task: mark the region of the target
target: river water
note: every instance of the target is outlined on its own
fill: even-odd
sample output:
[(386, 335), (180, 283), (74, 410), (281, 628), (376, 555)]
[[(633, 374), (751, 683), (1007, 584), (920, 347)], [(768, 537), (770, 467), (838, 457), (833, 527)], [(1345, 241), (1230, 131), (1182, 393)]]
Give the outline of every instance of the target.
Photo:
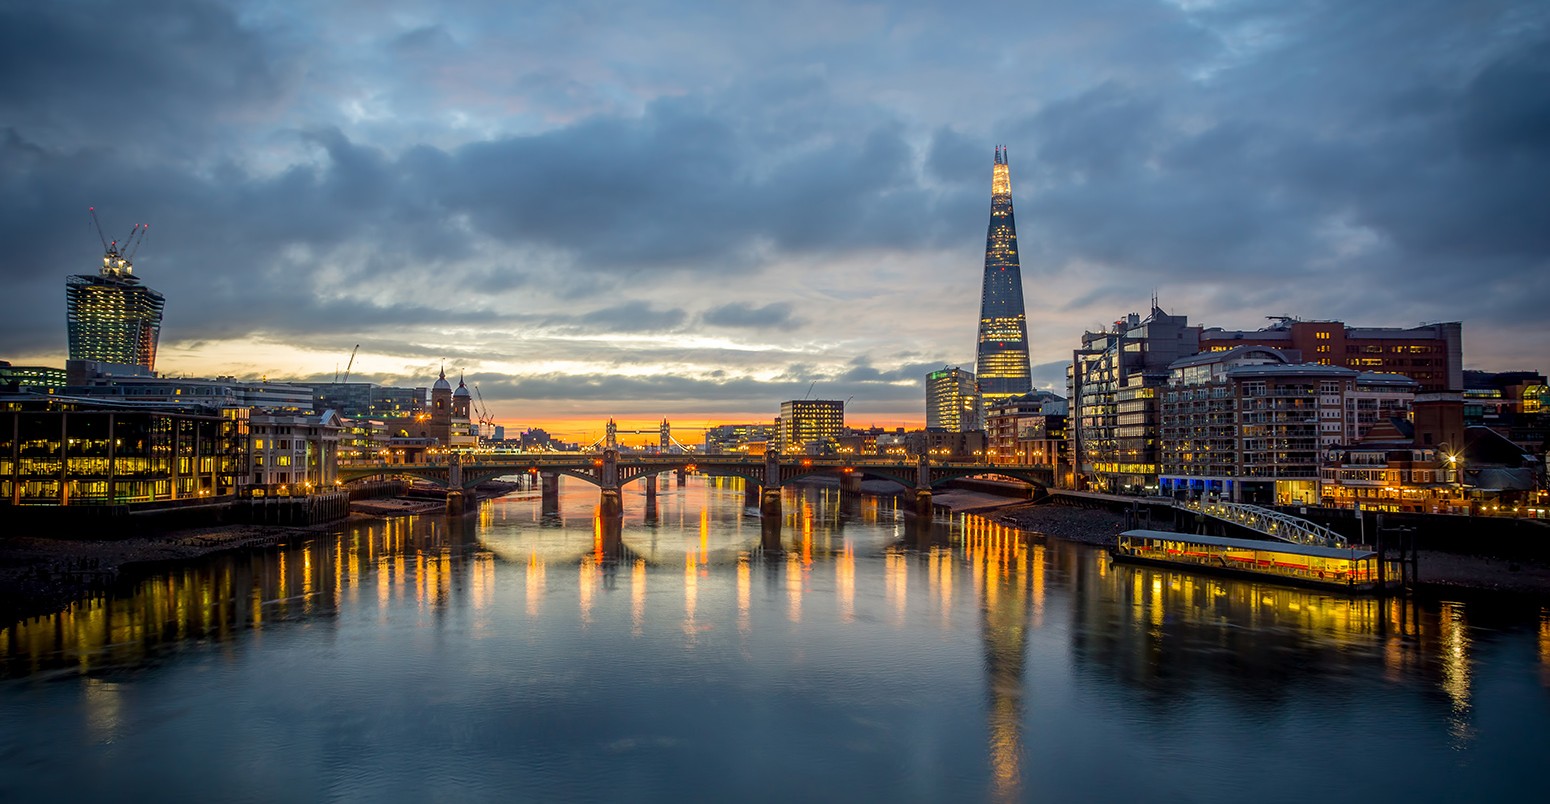
[(1550, 755), (1550, 612), (1531, 604), (1351, 600), (1264, 585), (1112, 564), (1096, 549), (1022, 534), (969, 516), (922, 528), (884, 499), (842, 500), (836, 490), (787, 491), (781, 531), (764, 533), (735, 486), (693, 478), (683, 489), (664, 482), (655, 517), (646, 518), (639, 488), (627, 486), (625, 523), (616, 531), (595, 519), (596, 489), (566, 480), (557, 516), (527, 493), (485, 503), (471, 518), (416, 517), (373, 523), (255, 553), (216, 557), (149, 578), (118, 594), (0, 631), (0, 800), (752, 800), (1098, 800), (1224, 801), (1531, 800), (1543, 794), (1538, 764)]

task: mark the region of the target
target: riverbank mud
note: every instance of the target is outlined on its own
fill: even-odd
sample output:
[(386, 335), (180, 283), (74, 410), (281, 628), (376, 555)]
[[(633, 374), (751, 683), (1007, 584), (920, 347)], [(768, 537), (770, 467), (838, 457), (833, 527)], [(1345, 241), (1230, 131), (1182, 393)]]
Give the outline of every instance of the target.
[(165, 563), (191, 560), (222, 552), (267, 547), (320, 533), (372, 517), (353, 515), (347, 519), (312, 527), (289, 527), (254, 525), (232, 525), (176, 531), (157, 536), (114, 539), (63, 539), (24, 535), (0, 538), (0, 627), (25, 618), (55, 612), (81, 598), (113, 589), (121, 580), (138, 575), (137, 568), (148, 570)]

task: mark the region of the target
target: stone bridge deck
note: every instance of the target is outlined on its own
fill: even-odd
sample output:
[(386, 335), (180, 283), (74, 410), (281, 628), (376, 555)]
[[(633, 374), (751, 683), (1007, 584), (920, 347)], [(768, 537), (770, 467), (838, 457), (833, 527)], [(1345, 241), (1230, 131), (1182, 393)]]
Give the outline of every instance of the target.
[(545, 477), (545, 492), (548, 497), (550, 480), (564, 474), (596, 485), (601, 489), (605, 510), (617, 504), (620, 487), (636, 480), (647, 479), (648, 503), (654, 497), (656, 476), (667, 471), (696, 472), (707, 475), (740, 477), (762, 492), (761, 510), (779, 510), (779, 488), (812, 475), (838, 476), (858, 483), (864, 477), (887, 479), (915, 491), (917, 509), (929, 511), (931, 489), (956, 478), (993, 475), (1013, 478), (1048, 489), (1053, 483), (1053, 469), (1049, 466), (1016, 466), (925, 459), (907, 460), (887, 457), (785, 456), (774, 453), (761, 457), (730, 455), (635, 455), (606, 450), (591, 454), (523, 453), (471, 453), (432, 463), (351, 465), (339, 467), (338, 478), (346, 483), (367, 479), (394, 476), (418, 479), (446, 487), (455, 495), (484, 481), (506, 475), (532, 473)]

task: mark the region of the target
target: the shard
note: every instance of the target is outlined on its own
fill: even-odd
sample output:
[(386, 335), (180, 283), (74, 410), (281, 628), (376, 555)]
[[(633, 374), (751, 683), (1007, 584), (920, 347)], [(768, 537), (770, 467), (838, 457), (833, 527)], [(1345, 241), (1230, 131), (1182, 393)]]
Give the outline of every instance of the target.
[(995, 150), (990, 221), (987, 235), (976, 369), (979, 387), (986, 410), (1005, 399), (1027, 393), (1031, 390), (1030, 367), (1025, 314), (1007, 154), (1005, 147), (999, 146)]

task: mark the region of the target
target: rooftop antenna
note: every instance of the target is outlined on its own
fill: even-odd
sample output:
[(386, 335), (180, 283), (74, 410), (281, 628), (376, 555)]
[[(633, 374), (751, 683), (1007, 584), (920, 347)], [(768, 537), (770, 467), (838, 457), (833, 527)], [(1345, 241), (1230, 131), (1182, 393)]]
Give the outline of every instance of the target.
[(811, 383), (809, 388), (803, 398), (804, 400), (809, 398), (813, 389), (816, 384), (816, 380)]

